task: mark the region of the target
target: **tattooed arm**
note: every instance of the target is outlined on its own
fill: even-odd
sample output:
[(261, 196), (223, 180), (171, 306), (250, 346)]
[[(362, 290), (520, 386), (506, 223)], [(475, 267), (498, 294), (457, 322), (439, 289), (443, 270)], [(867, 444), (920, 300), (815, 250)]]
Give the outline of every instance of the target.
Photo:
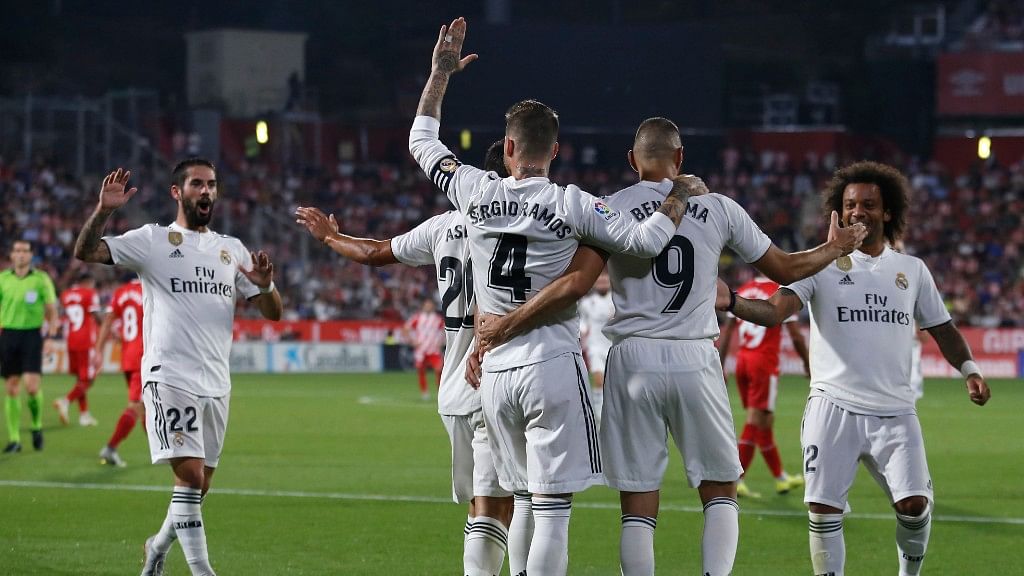
[(687, 201), (690, 196), (696, 196), (708, 193), (708, 188), (700, 178), (692, 175), (679, 175), (673, 178), (673, 186), (671, 191), (657, 211), (670, 218), (674, 224), (678, 227), (686, 211)]
[(427, 116), (440, 120), (441, 106), (451, 75), (463, 70), (469, 63), (477, 59), (479, 55), (473, 54), (460, 58), (466, 31), (466, 21), (460, 17), (452, 22), (450, 26), (441, 26), (438, 39), (433, 51), (431, 72), (420, 99), (417, 110), (417, 116)]
[(135, 187), (125, 190), (131, 173), (120, 168), (114, 172), (110, 173), (103, 181), (97, 206), (81, 230), (75, 244), (74, 255), (80, 260), (92, 263), (113, 264), (111, 253), (106, 243), (102, 241), (103, 232), (107, 221), (113, 212), (125, 204), (137, 191)]
[(738, 318), (760, 325), (770, 327), (779, 325), (802, 308), (803, 304), (798, 295), (788, 288), (783, 287), (778, 290), (768, 300), (748, 299), (736, 295), (735, 303), (732, 313)]

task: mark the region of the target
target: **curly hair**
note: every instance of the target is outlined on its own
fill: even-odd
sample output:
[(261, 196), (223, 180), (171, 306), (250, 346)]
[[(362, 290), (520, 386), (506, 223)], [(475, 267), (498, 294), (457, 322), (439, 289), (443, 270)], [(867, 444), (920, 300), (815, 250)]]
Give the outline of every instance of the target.
[(884, 222), (883, 235), (892, 244), (902, 237), (905, 227), (910, 195), (910, 184), (899, 170), (886, 164), (870, 161), (860, 161), (837, 170), (823, 193), (823, 209), (827, 218), (834, 209), (841, 215), (843, 211), (843, 195), (847, 185), (859, 183), (877, 185), (880, 191), (883, 209), (890, 214), (890, 221)]

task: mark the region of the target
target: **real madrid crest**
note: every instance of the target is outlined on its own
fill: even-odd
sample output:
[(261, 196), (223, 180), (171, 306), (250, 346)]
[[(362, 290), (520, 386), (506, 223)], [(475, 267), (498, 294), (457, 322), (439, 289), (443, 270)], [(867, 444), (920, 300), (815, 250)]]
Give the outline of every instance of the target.
[(220, 253), (220, 258), (222, 262), (226, 265), (230, 265), (232, 260), (230, 254), (225, 250), (221, 250)]
[(180, 432), (176, 432), (174, 436), (172, 442), (173, 440), (174, 445), (180, 448), (184, 445), (184, 438)]
[(896, 286), (902, 290), (907, 290), (909, 287), (909, 283), (907, 278), (905, 274), (901, 272), (897, 273), (895, 282)]
[(448, 157), (442, 160), (439, 165), (440, 169), (444, 172), (454, 172), (457, 168), (459, 164), (456, 159)]
[(183, 236), (181, 232), (175, 231), (168, 231), (168, 241), (174, 246), (178, 246), (182, 244), (183, 240)]
[(839, 269), (844, 272), (847, 272), (852, 269), (852, 259), (849, 255), (839, 257), (836, 261), (836, 264)]

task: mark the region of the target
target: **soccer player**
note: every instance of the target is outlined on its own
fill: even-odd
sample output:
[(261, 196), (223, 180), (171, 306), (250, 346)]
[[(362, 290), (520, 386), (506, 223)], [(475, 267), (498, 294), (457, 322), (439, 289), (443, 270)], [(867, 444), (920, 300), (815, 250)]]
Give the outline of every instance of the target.
[(417, 371), (419, 385), (422, 400), (429, 400), (431, 395), (428, 386), (426, 372), (428, 367), (433, 370), (439, 387), (441, 383), (443, 366), (442, 349), (445, 339), (446, 320), (436, 310), (436, 305), (433, 300), (428, 298), (424, 300), (419, 311), (408, 320), (405, 325), (406, 340), (413, 344), (415, 366)]
[[(314, 237), (342, 256), (362, 264), (377, 266), (398, 263), (415, 266), (432, 264), (436, 267), (438, 287), (442, 300), (443, 328), (446, 342), (444, 362), (449, 368), (441, 373), (438, 394), (438, 409), (451, 443), (453, 500), (457, 503), (468, 503), (468, 516), (464, 531), (464, 574), (471, 576), (499, 574), (507, 547), (511, 574), (517, 574), (525, 570), (531, 519), (528, 508), (512, 516), (511, 493), (500, 487), (487, 441), (479, 394), (467, 384), (464, 375), (473, 337), (473, 284), (468, 242), (464, 217), (454, 210), (432, 217), (409, 232), (388, 240), (373, 240), (353, 237), (339, 233), (336, 220), (315, 208), (300, 207), (297, 211), (298, 220)], [(493, 144), (486, 154), (485, 167), (501, 177), (507, 177), (501, 154), (502, 141), (498, 141), (497, 155)]]
[[(601, 440), (608, 486), (619, 490), (622, 513), (620, 560), (623, 576), (654, 574), (654, 539), (662, 480), (668, 461), (667, 436), (671, 434), (681, 454), (690, 486), (696, 488), (704, 508), (703, 575), (724, 576), (732, 571), (738, 539), (738, 510), (735, 487), (741, 472), (729, 400), (714, 339), (719, 335), (715, 310), (718, 260), (726, 246), (770, 277), (788, 281), (810, 275), (858, 245), (864, 233), (863, 226), (841, 230), (833, 213), (829, 241), (811, 250), (790, 254), (776, 248), (739, 205), (719, 193), (690, 197), (683, 222), (673, 229), (669, 245), (654, 258), (638, 258), (624, 254), (607, 255), (583, 245), (566, 273), (517, 310), (500, 319), (482, 317), (478, 337), (488, 357), (525, 330), (527, 335), (542, 331), (534, 326), (558, 315), (590, 289), (607, 261), (616, 313), (603, 332), (614, 342), (608, 356)], [(651, 118), (640, 124), (628, 159), (642, 181), (605, 199), (612, 213), (643, 223), (654, 217), (656, 208), (668, 199), (664, 178), (677, 179), (684, 155), (677, 125), (664, 118)]]
[[(781, 327), (768, 328), (738, 319), (729, 314), (724, 324), (719, 342), (719, 349), (724, 373), (733, 334), (738, 332), (739, 342), (735, 371), (740, 398), (747, 413), (746, 421), (738, 442), (739, 459), (745, 475), (754, 457), (755, 449), (759, 449), (773, 476), (777, 493), (784, 494), (803, 485), (803, 477), (799, 474), (790, 476), (784, 471), (773, 433), (775, 404), (778, 392), (781, 337)], [(750, 299), (768, 299), (779, 287), (778, 283), (759, 275), (736, 290), (738, 295)], [(794, 347), (804, 364), (805, 374), (809, 374), (808, 349), (795, 314), (786, 320), (785, 325)], [(743, 497), (760, 497), (758, 493), (750, 490), (741, 478), (737, 486), (737, 495)]]
[[(12, 244), (9, 256), (12, 268), (0, 273), (0, 371), (6, 383), (5, 413), (9, 440), (3, 453), (21, 452), (20, 429), (21, 405), (19, 395), (22, 378), (29, 398), (27, 402), (30, 411), (32, 442), (35, 450), (43, 450), (42, 411), (43, 396), (40, 384), (43, 354), (57, 334), (59, 328), (56, 293), (52, 280), (46, 272), (32, 268), (32, 244), (25, 240), (17, 240)], [(48, 341), (44, 344), (41, 331), (45, 320)]]
[[(476, 55), (460, 56), (467, 26), (462, 17), (441, 28), (433, 53), (431, 73), (422, 94), (410, 135), (410, 151), (423, 170), (467, 218), (477, 310), (500, 314), (512, 311), (565, 270), (582, 239), (615, 251), (625, 250), (642, 258), (656, 255), (667, 245), (682, 215), (688, 194), (706, 190), (696, 177), (683, 177), (663, 185), (668, 198), (645, 222), (637, 223), (574, 186), (561, 187), (548, 180), (549, 165), (557, 152), (558, 116), (552, 109), (532, 99), (516, 103), (507, 112), (503, 155), (511, 176), (506, 179), (460, 162), (438, 138), (441, 103), (450, 77), (476, 59)], [(601, 456), (582, 363), (576, 310), (548, 317), (544, 326), (491, 351), (484, 360), (481, 396), (489, 442), (503, 489), (531, 492), (534, 527), (526, 573), (546, 576), (566, 574), (568, 558), (568, 529), (573, 494), (601, 481)]]
[(138, 420), (145, 415), (142, 400), (141, 371), (143, 352), (142, 325), (143, 317), (143, 297), (141, 281), (136, 277), (118, 286), (114, 292), (100, 328), (96, 349), (97, 366), (102, 364), (103, 353), (106, 342), (114, 332), (115, 327), (121, 343), (120, 363), (128, 388), (128, 404), (118, 420), (112, 435), (99, 454), (102, 463), (124, 468), (126, 463), (117, 452), (118, 447), (131, 431)]
[(843, 575), (845, 560), (842, 512), (859, 463), (863, 462), (889, 498), (896, 513), (899, 574), (909, 576), (920, 574), (930, 533), (933, 490), (910, 380), (915, 321), (934, 338), (947, 361), (961, 370), (971, 402), (984, 406), (991, 394), (963, 336), (954, 325), (928, 268), (920, 259), (894, 251), (890, 246), (901, 237), (905, 227), (910, 185), (898, 170), (876, 162), (858, 162), (838, 170), (824, 192), (826, 210), (841, 210), (845, 225), (863, 224), (870, 231), (861, 248), (813, 276), (780, 289), (766, 301), (737, 298), (733, 312), (739, 318), (767, 326), (777, 325), (806, 305), (810, 307), (810, 390), (801, 431), (806, 484), (804, 500), (809, 506), (810, 554), (814, 574)]
[(86, 272), (82, 272), (77, 282), (61, 293), (60, 304), (63, 311), (63, 321), (65, 338), (68, 352), (69, 372), (77, 377), (76, 386), (64, 397), (59, 398), (53, 402), (62, 424), (67, 425), (69, 421), (69, 405), (77, 401), (79, 408), (79, 425), (84, 426), (94, 426), (98, 423), (88, 410), (87, 391), (92, 385), (96, 375), (94, 352), (97, 334), (97, 318), (101, 310), (98, 296), (92, 279)]
[(170, 194), (177, 202), (177, 217), (170, 225), (149, 224), (117, 236), (101, 236), (108, 219), (138, 191), (126, 188), (131, 173), (118, 168), (103, 180), (97, 205), (76, 239), (75, 257), (87, 262), (119, 265), (139, 273), (143, 287), (143, 399), (149, 422), (147, 427), (152, 463), (169, 463), (174, 477), (174, 488), (168, 512), (159, 532), (145, 541), (143, 576), (162, 574), (165, 555), (175, 540), (180, 540), (186, 560), (194, 576), (214, 575), (209, 560), (201, 505), (219, 461), (227, 426), (230, 392), (229, 359), (236, 302), (243, 298), (255, 304), (266, 319), (279, 320), (283, 305), (273, 282), (274, 266), (265, 252), (252, 253), (236, 238), (218, 234), (208, 227), (218, 196), (218, 183), (212, 163), (197, 157), (180, 162), (173, 170)]
[(586, 362), (591, 378), (591, 395), (598, 426), (600, 426), (603, 408), (603, 386), (607, 355), (612, 342), (601, 332), (613, 316), (615, 310), (610, 291), (610, 283), (607, 273), (602, 273), (595, 282), (593, 291), (579, 301), (579, 311), (581, 327), (581, 336), (585, 351)]

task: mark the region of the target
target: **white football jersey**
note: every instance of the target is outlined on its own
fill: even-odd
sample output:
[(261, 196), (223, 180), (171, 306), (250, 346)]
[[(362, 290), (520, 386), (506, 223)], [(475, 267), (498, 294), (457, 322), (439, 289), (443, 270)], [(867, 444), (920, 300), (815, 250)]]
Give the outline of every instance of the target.
[[(655, 214), (639, 223), (612, 209), (601, 200), (571, 185), (563, 188), (542, 176), (517, 180), (511, 177), (502, 179), (496, 174), (463, 164), (438, 139), (439, 121), (421, 115), (414, 122), (410, 136), (410, 149), (420, 166), (466, 217), (469, 228), (470, 248), (473, 264), (474, 290), (478, 311), (503, 315), (511, 312), (565, 272), (581, 239), (612, 252), (624, 251), (639, 256), (657, 255), (672, 237), (675, 227), (667, 216)], [(549, 319), (548, 323), (495, 348), (484, 357), (484, 371), (499, 371), (540, 362), (568, 352), (580, 353), (578, 317), (574, 305)]]
[(810, 363), (812, 396), (821, 395), (848, 411), (879, 416), (892, 416), (914, 413), (914, 395), (910, 382), (912, 349), (915, 338), (915, 320), (922, 329), (938, 326), (951, 320), (929, 271), (921, 259), (886, 248), (877, 258), (858, 251), (851, 253), (849, 270), (840, 269), (838, 260), (815, 275), (788, 286), (805, 304), (810, 303)]
[[(614, 343), (630, 337), (689, 340), (718, 338), (719, 328), (714, 306), (717, 290), (718, 265), (723, 248), (730, 247), (747, 263), (760, 259), (772, 245), (770, 240), (734, 200), (719, 194), (708, 194), (689, 198), (685, 216), (665, 250), (654, 258), (636, 258), (615, 254), (609, 258), (608, 267), (616, 312), (604, 332)], [(611, 208), (636, 221), (643, 221), (651, 217), (672, 188), (668, 182), (656, 183), (643, 181), (610, 196), (607, 201)]]
[(115, 237), (104, 237), (114, 263), (138, 272), (143, 286), (143, 340), (145, 344), (142, 365), (142, 382), (156, 381), (200, 396), (219, 397), (231, 392), (229, 362), (236, 302), (259, 294), (259, 289), (241, 271), (251, 269), (251, 254), (237, 238), (208, 231), (203, 233), (192, 231), (173, 223), (168, 226), (149, 224)]
[(607, 351), (611, 343), (602, 331), (613, 315), (615, 311), (614, 305), (610, 291), (603, 295), (595, 291), (580, 299), (578, 307), (585, 344), (589, 350), (600, 351)]
[(427, 219), (410, 231), (391, 240), (392, 253), (401, 263), (414, 266), (435, 265), (438, 289), (442, 302), (439, 312), (444, 316), (446, 345), (441, 381), (438, 393), (438, 412), (445, 415), (468, 415), (482, 408), (479, 393), (465, 381), (465, 370), (474, 336), (472, 307), (473, 299), (473, 279), (467, 231), (463, 216), (454, 210)]

